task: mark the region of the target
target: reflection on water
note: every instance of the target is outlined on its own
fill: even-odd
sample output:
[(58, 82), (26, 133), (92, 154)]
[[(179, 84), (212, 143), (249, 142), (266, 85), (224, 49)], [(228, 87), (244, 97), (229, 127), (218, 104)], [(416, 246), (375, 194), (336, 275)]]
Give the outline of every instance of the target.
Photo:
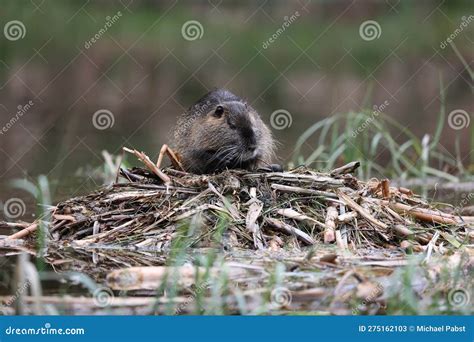
[[(23, 313), (76, 314), (149, 314), (154, 312), (153, 303), (157, 300), (163, 306), (160, 312), (166, 312), (167, 292), (161, 293), (162, 298), (155, 299), (160, 289), (142, 289), (123, 291), (112, 291), (105, 279), (107, 274), (114, 270), (138, 266), (159, 266), (165, 264), (166, 255), (147, 251), (133, 251), (109, 248), (76, 249), (51, 245), (42, 259), (37, 259), (33, 251), (24, 246), (0, 250), (0, 260), (3, 272), (0, 276), (0, 296), (4, 302), (19, 297), (25, 308)], [(282, 251), (274, 253), (239, 250), (228, 252), (214, 250), (218, 255), (222, 253), (227, 263), (231, 262), (262, 274), (256, 278), (248, 276), (236, 279), (238, 286), (243, 286), (242, 291), (249, 291), (246, 297), (255, 298), (247, 303), (251, 306), (262, 301), (261, 297), (267, 290), (269, 272), (282, 267), (292, 274), (295, 289), (303, 290), (300, 295), (295, 291), (294, 305), (302, 305), (314, 295), (321, 300), (321, 305), (327, 305), (327, 297), (331, 292), (341, 274), (337, 271), (341, 268), (333, 264), (316, 262), (314, 266), (304, 266), (308, 250), (294, 251)], [(35, 294), (35, 290), (30, 288), (32, 280), (26, 280), (28, 286), (23, 289), (17, 285), (19, 281), (15, 278), (16, 270), (30, 262), (35, 264), (39, 271), (40, 292)], [(385, 260), (389, 255), (391, 259), (403, 259), (403, 252), (361, 249), (359, 255), (364, 260)], [(210, 251), (209, 249), (196, 249), (190, 251), (180, 265), (187, 263), (204, 267)], [(188, 293), (185, 297), (176, 297), (175, 302), (182, 311), (192, 304)], [(314, 257), (322, 255), (332, 255), (335, 249), (331, 246), (320, 246)], [(373, 271), (366, 267), (367, 274), (376, 277), (393, 273), (388, 268), (385, 272)], [(41, 297), (45, 307), (34, 309), (35, 295)], [(303, 291), (309, 285), (319, 287), (313, 294)], [(344, 291), (355, 291), (355, 286), (349, 283), (344, 286)], [(12, 314), (12, 306), (3, 307), (3, 314)], [(346, 259), (348, 264), (358, 264), (358, 258), (354, 260)], [(173, 309), (172, 314), (182, 313)], [(20, 262), (24, 255), (30, 256)], [(347, 313), (348, 308), (339, 308)]]
[[(15, 248), (0, 248), (0, 313), (7, 314), (112, 314), (166, 314), (170, 315), (196, 313), (223, 314), (269, 314), (365, 314), (450, 313), (467, 314), (469, 306), (451, 308), (443, 292), (447, 286), (467, 287), (472, 277), (472, 263), (466, 255), (433, 256), (431, 263), (422, 262), (423, 257), (410, 257), (398, 249), (360, 248), (352, 253), (336, 255), (334, 246), (322, 245), (312, 252), (308, 249), (277, 252), (238, 250), (230, 252), (218, 251), (216, 264), (221, 269), (229, 267), (231, 263), (240, 270), (237, 274), (228, 273), (229, 280), (211, 277), (199, 286), (195, 283), (176, 287), (178, 279), (168, 278), (175, 286), (162, 288), (159, 283), (151, 289), (121, 290), (112, 290), (105, 278), (111, 271), (136, 266), (157, 266), (165, 264), (165, 255), (151, 252), (106, 249), (98, 248), (86, 250), (51, 245), (43, 259), (37, 259), (32, 250), (20, 245)], [(178, 266), (185, 262), (205, 267), (210, 250), (195, 249)], [(20, 281), (16, 277), (18, 269), (30, 263), (34, 263), (39, 271)], [(414, 309), (404, 301), (407, 291), (422, 299)], [(431, 276), (435, 276), (441, 272), (446, 272), (447, 280), (441, 277), (434, 286)], [(450, 273), (464, 275), (453, 285)], [(217, 270), (211, 266), (211, 275)], [(371, 300), (364, 299), (372, 293)], [(220, 306), (227, 308), (221, 312)]]

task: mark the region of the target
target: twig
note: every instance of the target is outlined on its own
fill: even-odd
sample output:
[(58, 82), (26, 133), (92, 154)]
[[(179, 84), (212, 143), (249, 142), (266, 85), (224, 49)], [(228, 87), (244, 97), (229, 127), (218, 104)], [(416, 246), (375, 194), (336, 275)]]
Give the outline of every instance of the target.
[(257, 222), (257, 220), (261, 214), (263, 208), (263, 204), (260, 200), (255, 200), (249, 207), (246, 218), (246, 227), (248, 231), (252, 233), (254, 242), (254, 246), (259, 249), (263, 249), (264, 247), (263, 241), (264, 241), (260, 228)]
[(340, 191), (338, 191), (338, 196), (350, 207), (354, 210), (356, 211), (362, 216), (372, 223), (385, 230), (389, 227), (386, 224), (376, 219), (363, 208), (347, 195)]
[(137, 158), (143, 162), (148, 169), (156, 175), (166, 184), (170, 184), (172, 179), (165, 174), (151, 161), (149, 157), (142, 152), (141, 152), (124, 147), (123, 146), (123, 150), (129, 153), (134, 154)]
[(382, 191), (382, 195), (384, 199), (390, 199), (390, 189), (389, 185), (390, 183), (388, 179), (383, 179), (381, 182)]
[(285, 185), (274, 183), (270, 186), (274, 189), (282, 192), (291, 193), (295, 193), (309, 195), (314, 195), (324, 197), (337, 198), (337, 195), (331, 192), (305, 188)]
[(336, 176), (345, 174), (352, 173), (360, 166), (360, 162), (358, 161), (355, 161), (351, 162), (338, 168), (332, 170), (330, 173), (331, 176)]
[(460, 224), (464, 222), (474, 222), (474, 217), (457, 217), (451, 214), (443, 213), (439, 211), (437, 212), (429, 209), (412, 207), (406, 204), (390, 202), (386, 201), (382, 201), (383, 204), (388, 205), (392, 209), (398, 212), (402, 213), (406, 215), (410, 215), (422, 221), (431, 222), (435, 222), (443, 224)]
[(76, 222), (76, 218), (74, 216), (70, 215), (67, 215), (55, 214), (53, 215), (54, 219), (59, 220), (63, 220), (67, 221)]
[(23, 238), (36, 231), (39, 225), (36, 221), (29, 226), (7, 237), (9, 239), (19, 239)]
[(315, 240), (310, 236), (299, 229), (292, 226), (276, 219), (272, 218), (266, 218), (265, 220), (269, 225), (270, 227), (283, 232), (289, 235), (293, 235), (297, 237), (300, 241), (308, 245), (312, 245), (315, 244)]
[(289, 208), (284, 208), (286, 209), (279, 209), (278, 208), (277, 213), (283, 216), (299, 221), (308, 221), (314, 223), (320, 227), (324, 229), (326, 229), (326, 225), (306, 215), (300, 213), (293, 209)]
[(327, 208), (326, 220), (325, 221), (326, 228), (324, 232), (324, 243), (330, 243), (335, 241), (336, 220), (338, 216), (338, 214), (337, 210), (335, 206), (332, 205)]

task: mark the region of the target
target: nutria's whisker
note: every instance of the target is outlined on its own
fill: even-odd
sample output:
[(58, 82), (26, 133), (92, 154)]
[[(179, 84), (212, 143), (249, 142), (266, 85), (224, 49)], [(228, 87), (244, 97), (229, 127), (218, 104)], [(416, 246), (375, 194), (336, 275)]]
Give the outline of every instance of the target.
[(272, 164), (264, 160), (260, 157), (257, 157), (256, 160), (257, 163), (260, 163), (265, 166), (271, 166)]
[(228, 149), (225, 154), (223, 153), (222, 152), (223, 156), (221, 156), (219, 161), (218, 162), (215, 167), (216, 170), (220, 170), (221, 169), (225, 167), (223, 166), (230, 166), (224, 164), (227, 163), (234, 158), (228, 158), (234, 155), (236, 151), (236, 149), (234, 146), (230, 146), (232, 147)]
[[(192, 173), (212, 173), (227, 168), (255, 169), (263, 165), (269, 165), (275, 144), (270, 131), (258, 114), (251, 106), (239, 97), (224, 89), (218, 89), (207, 94), (185, 112), (178, 121), (174, 133), (174, 147), (181, 158), (181, 162), (185, 170)], [(253, 158), (251, 146), (260, 146), (260, 158)]]

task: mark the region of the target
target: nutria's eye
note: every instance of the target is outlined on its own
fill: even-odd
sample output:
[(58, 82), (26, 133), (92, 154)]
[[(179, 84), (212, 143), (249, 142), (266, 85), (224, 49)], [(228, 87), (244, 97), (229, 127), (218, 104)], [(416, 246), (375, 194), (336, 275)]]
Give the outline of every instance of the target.
[(224, 108), (221, 106), (217, 106), (215, 110), (214, 115), (219, 118), (223, 115), (224, 111)]

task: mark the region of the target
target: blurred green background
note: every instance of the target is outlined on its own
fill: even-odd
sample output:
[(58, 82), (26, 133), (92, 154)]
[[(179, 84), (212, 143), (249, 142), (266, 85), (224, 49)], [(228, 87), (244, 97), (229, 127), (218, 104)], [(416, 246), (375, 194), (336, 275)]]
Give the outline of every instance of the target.
[[(412, 148), (422, 151), (407, 157), (413, 167), (422, 159), (423, 135), (429, 134), (437, 152), (446, 155), (448, 159), (425, 160), (426, 165), (457, 176), (471, 169), (473, 124), (454, 130), (445, 123), (449, 113), (455, 110), (467, 112), (469, 120), (474, 109), (472, 72), (474, 55), (474, 8), (472, 0), (442, 1), (158, 1), (151, 0), (97, 1), (34, 1), (2, 0), (0, 23), (3, 30), (0, 40), (0, 126), (5, 126), (30, 100), (34, 104), (0, 135), (0, 173), (2, 181), (23, 177), (34, 180), (40, 173), (48, 176), (60, 198), (82, 192), (101, 183), (94, 177), (93, 168), (103, 163), (102, 149), (116, 155), (123, 146), (134, 147), (155, 157), (163, 143), (167, 142), (177, 116), (200, 97), (214, 87), (225, 87), (248, 100), (270, 126), (271, 113), (285, 109), (290, 115), (291, 123), (272, 131), (280, 143), (278, 158), (282, 164), (303, 162), (321, 146), (321, 132), (300, 141), (299, 157), (293, 153), (298, 140), (313, 123), (338, 115), (341, 120), (328, 138), (339, 143), (338, 147), (325, 149), (311, 158), (312, 166), (323, 169), (355, 158), (387, 167), (378, 167), (362, 176), (395, 176), (399, 170), (389, 162), (401, 145), (372, 145), (378, 129), (374, 124), (360, 135), (367, 143), (358, 144), (336, 134), (346, 123), (345, 118), (355, 118), (357, 127), (363, 119), (351, 115), (386, 103), (384, 120), (393, 120), (399, 124), (385, 127), (394, 141), (400, 144), (413, 138)], [(102, 130), (95, 127), (93, 117), (99, 109), (112, 113), (113, 124)], [(368, 19), (377, 22), (375, 37), (364, 37), (361, 27)], [(6, 30), (7, 24), (19, 20), (19, 38)], [(183, 30), (193, 21), (196, 32)], [(457, 30), (452, 45), (445, 40)]]

